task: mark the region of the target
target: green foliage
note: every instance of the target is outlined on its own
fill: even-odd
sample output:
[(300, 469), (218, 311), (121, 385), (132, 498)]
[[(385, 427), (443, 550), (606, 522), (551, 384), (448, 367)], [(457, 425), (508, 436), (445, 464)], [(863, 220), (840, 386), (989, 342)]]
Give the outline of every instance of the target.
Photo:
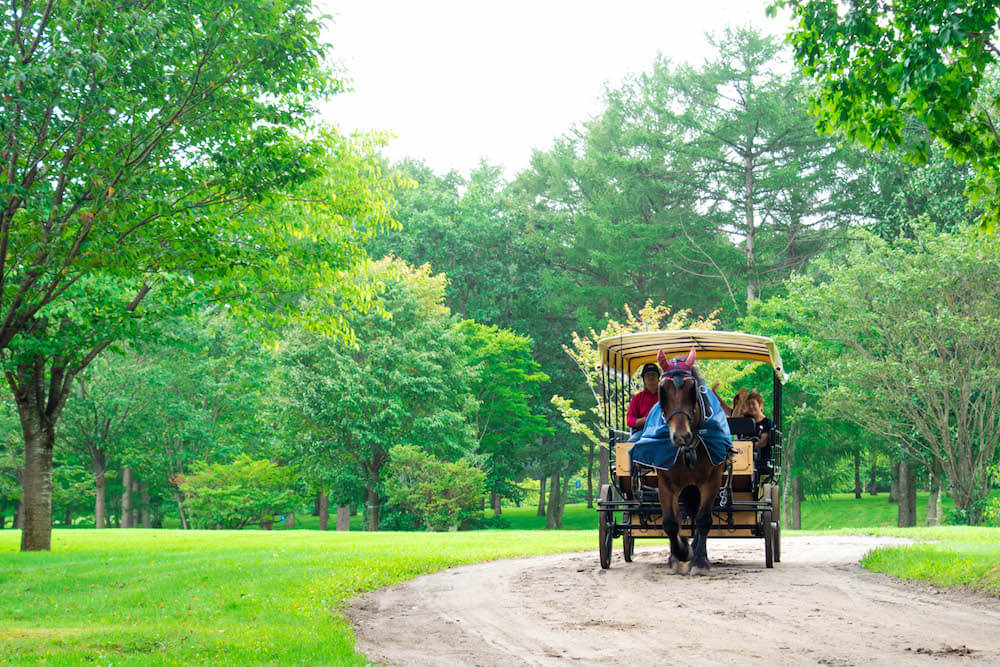
[(201, 528), (241, 528), (249, 524), (275, 520), (277, 515), (294, 511), (301, 501), (292, 488), (295, 473), (294, 469), (280, 466), (268, 460), (254, 460), (245, 454), (228, 464), (211, 464), (197, 463), (190, 474), (181, 477), (178, 481), (179, 488), (185, 495), (185, 504), (194, 526)]
[(430, 530), (456, 529), (461, 521), (478, 513), (484, 494), (486, 478), (485, 473), (466, 459), (451, 462), (443, 461), (412, 445), (397, 445), (389, 450), (390, 461), (387, 472), (388, 501), (413, 515)]
[(540, 395), (540, 385), (550, 380), (533, 358), (530, 339), (508, 330), (464, 320), (455, 327), (463, 342), (462, 356), (476, 374), (470, 388), (478, 405), (471, 417), (478, 443), (476, 450), (483, 458), (487, 488), (493, 493), (512, 500), (519, 500), (521, 494), (515, 482), (524, 477), (534, 447), (542, 436), (551, 434), (544, 416), (533, 409)]
[(801, 369), (826, 414), (889, 440), (908, 456), (929, 466), (939, 464), (951, 482), (957, 507), (975, 524), (981, 519), (982, 501), (987, 491), (987, 471), (997, 458), (1000, 406), (995, 374), (1000, 348), (995, 332), (1000, 325), (1000, 284), (994, 278), (1000, 270), (1000, 249), (995, 238), (978, 238), (972, 234), (948, 235), (918, 229), (914, 238), (888, 243), (874, 236), (860, 235), (857, 243), (841, 259), (816, 263), (814, 274), (793, 277), (786, 298), (773, 300), (760, 310), (766, 317), (786, 319), (805, 334), (797, 349), (804, 363)]
[[(802, 71), (816, 82), (811, 111), (818, 116), (818, 128), (826, 132), (840, 131), (851, 140), (876, 150), (903, 144), (906, 121), (913, 117), (926, 126), (931, 136), (943, 142), (951, 159), (969, 163), (978, 176), (968, 190), (973, 202), (986, 209), (980, 221), (985, 228), (994, 228), (1000, 214), (996, 194), (1000, 171), (1000, 145), (996, 131), (997, 93), (988, 76), (998, 54), (995, 39), (1000, 22), (993, 0), (975, 0), (959, 3), (948, 0), (922, 0), (918, 2), (851, 2), (845, 7), (834, 0), (775, 0), (771, 9), (789, 7), (797, 21), (788, 38)], [(930, 151), (928, 137), (906, 146), (907, 153), (914, 161), (925, 162)]]
[(358, 334), (356, 346), (301, 328), (290, 329), (278, 349), (277, 387), (281, 393), (282, 426), (288, 455), (299, 463), (302, 471), (319, 489), (329, 489), (336, 503), (357, 502), (364, 491), (370, 512), (377, 511), (382, 470), (392, 445), (412, 445), (449, 460), (475, 449), (475, 438), (468, 419), (477, 409), (469, 388), (475, 374), (461, 356), (464, 344), (454, 327), (449, 310), (443, 305), (445, 278), (431, 273), (429, 267), (414, 268), (397, 259), (387, 258), (373, 265), (370, 277), (384, 285), (382, 300), (388, 318), (373, 312), (352, 312), (351, 325)]

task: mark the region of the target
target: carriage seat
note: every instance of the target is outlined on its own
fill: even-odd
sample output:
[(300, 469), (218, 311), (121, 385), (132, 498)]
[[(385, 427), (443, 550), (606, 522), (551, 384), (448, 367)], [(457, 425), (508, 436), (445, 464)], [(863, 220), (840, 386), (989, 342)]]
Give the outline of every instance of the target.
[(730, 431), (735, 440), (756, 440), (756, 424), (752, 418), (748, 417), (727, 417)]

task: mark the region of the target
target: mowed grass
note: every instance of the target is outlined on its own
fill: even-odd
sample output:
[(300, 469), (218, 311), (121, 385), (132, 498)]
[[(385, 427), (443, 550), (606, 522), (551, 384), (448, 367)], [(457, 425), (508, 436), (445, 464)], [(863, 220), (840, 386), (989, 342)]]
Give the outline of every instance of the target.
[(130, 665), (167, 664), (366, 664), (364, 657), (355, 653), (352, 632), (343, 615), (345, 601), (355, 595), (450, 566), (508, 557), (595, 549), (595, 531), (482, 531), (458, 533), (349, 533), (298, 531), (55, 530), (51, 553), (18, 553), (19, 531), (0, 531), (0, 663), (101, 664)]

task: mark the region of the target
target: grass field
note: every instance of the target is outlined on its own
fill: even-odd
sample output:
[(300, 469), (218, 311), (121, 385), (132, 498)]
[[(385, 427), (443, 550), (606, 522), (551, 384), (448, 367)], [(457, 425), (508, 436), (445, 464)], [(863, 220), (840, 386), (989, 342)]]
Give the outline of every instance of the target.
[[(19, 532), (0, 530), (0, 566), (5, 575), (0, 581), (0, 664), (46, 663), (57, 664), (366, 664), (354, 650), (351, 629), (342, 614), (344, 602), (357, 594), (454, 565), (499, 558), (579, 550), (597, 550), (596, 512), (582, 504), (567, 505), (561, 531), (543, 531), (545, 517), (537, 517), (533, 503), (503, 510), (503, 517), (512, 524), (510, 529), (453, 533), (323, 533), (313, 530), (316, 517), (300, 516), (297, 525), (307, 530), (243, 531), (55, 530), (52, 553), (17, 553)], [(862, 563), (871, 570), (943, 586), (964, 586), (1000, 596), (1000, 528), (951, 527), (895, 529), (895, 508), (883, 495), (856, 500), (847, 494), (802, 503), (802, 521), (808, 532), (862, 533), (904, 536), (921, 542), (912, 546), (874, 551)], [(784, 536), (794, 536), (785, 523)]]
[(366, 664), (354, 651), (352, 633), (341, 613), (344, 601), (357, 594), (453, 565), (524, 555), (594, 549), (595, 532), (483, 531), (464, 533), (322, 533), (314, 531), (247, 531), (55, 530), (51, 553), (17, 553), (19, 532), (0, 530), (0, 663), (47, 662), (57, 664), (91, 663), (123, 665), (174, 664)]

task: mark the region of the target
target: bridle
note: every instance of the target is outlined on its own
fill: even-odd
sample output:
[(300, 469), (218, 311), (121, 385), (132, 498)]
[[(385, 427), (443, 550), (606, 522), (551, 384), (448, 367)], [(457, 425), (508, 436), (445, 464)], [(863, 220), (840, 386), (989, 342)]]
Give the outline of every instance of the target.
[[(694, 383), (695, 397), (695, 405), (699, 404), (700, 380), (691, 371), (678, 369), (661, 372), (660, 386), (661, 390), (665, 379), (669, 379), (677, 389), (681, 389), (689, 381)], [(704, 418), (704, 410), (698, 410), (698, 418), (688, 409), (677, 407), (664, 417), (664, 423), (669, 424), (672, 418), (677, 415), (683, 415), (687, 418), (690, 429), (694, 437), (689, 447), (694, 448), (699, 440), (697, 433)]]

